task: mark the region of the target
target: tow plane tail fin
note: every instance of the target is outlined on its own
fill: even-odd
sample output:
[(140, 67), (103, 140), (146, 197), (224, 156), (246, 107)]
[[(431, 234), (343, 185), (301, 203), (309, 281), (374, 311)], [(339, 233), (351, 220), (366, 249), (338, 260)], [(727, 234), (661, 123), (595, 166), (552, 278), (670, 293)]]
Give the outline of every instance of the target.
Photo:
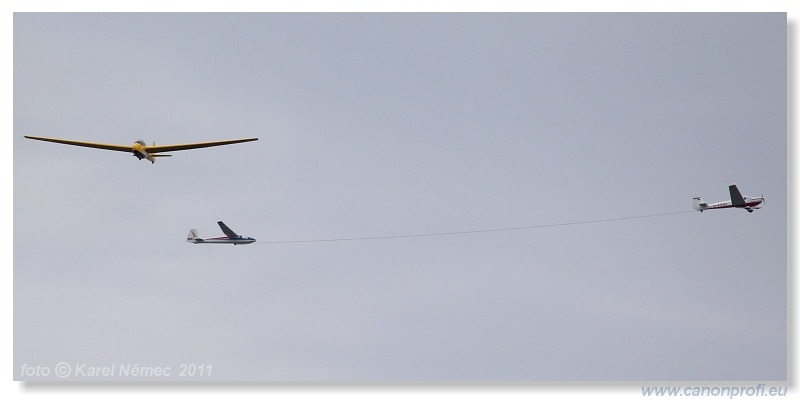
[(704, 202), (702, 198), (698, 196), (693, 198), (693, 208), (698, 211), (702, 211), (707, 208), (708, 208), (708, 204)]

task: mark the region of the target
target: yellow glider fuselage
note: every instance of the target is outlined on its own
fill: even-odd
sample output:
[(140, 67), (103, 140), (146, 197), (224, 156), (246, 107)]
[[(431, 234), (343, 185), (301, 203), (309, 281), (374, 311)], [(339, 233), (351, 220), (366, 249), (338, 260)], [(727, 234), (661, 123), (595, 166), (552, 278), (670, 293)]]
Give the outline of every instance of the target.
[(256, 138), (251, 138), (194, 143), (155, 146), (147, 146), (144, 141), (138, 140), (132, 146), (78, 141), (72, 140), (61, 139), (30, 136), (23, 136), (26, 138), (36, 140), (76, 146), (109, 150), (126, 152), (130, 152), (139, 159), (146, 159), (154, 163), (157, 157), (168, 157), (172, 155), (158, 153), (165, 152), (219, 146), (247, 142), (259, 140)]

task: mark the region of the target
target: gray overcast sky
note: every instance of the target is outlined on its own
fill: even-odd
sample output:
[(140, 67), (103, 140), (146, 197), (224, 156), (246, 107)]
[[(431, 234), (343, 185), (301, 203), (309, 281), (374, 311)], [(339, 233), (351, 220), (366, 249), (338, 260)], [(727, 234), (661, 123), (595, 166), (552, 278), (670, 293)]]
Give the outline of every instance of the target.
[[(178, 368), (182, 363), (213, 365), (211, 376), (191, 379), (287, 381), (586, 381), (785, 380), (787, 376), (787, 200), (786, 14), (18, 14), (14, 18), (14, 379), (58, 379), (23, 374), (27, 367), (138, 365)], [(183, 241), (190, 227), (207, 236), (219, 235), (218, 220), (263, 242), (396, 235), (554, 224), (687, 211), (695, 194), (710, 202), (729, 199), (727, 187), (734, 180), (745, 194), (767, 196), (767, 206), (758, 212), (718, 211), (579, 225), (452, 236), (303, 244), (193, 245)], [(123, 144), (139, 139), (160, 144), (259, 136), (259, 142), (175, 153), (153, 165), (125, 154), (24, 140), (23, 134)]]

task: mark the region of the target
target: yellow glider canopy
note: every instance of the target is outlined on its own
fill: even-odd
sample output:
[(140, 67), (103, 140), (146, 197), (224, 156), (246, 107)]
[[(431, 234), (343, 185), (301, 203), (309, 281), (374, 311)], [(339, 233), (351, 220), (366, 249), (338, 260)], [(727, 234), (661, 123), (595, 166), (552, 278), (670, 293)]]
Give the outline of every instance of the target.
[(131, 145), (120, 145), (89, 142), (61, 139), (32, 136), (24, 136), (25, 138), (42, 141), (85, 147), (134, 153), (132, 154), (140, 159), (147, 159), (154, 163), (156, 157), (165, 157), (170, 155), (158, 155), (158, 153), (165, 152), (218, 146), (255, 141), (259, 138), (250, 138), (207, 142), (166, 145), (157, 145), (148, 146), (141, 140), (137, 141)]

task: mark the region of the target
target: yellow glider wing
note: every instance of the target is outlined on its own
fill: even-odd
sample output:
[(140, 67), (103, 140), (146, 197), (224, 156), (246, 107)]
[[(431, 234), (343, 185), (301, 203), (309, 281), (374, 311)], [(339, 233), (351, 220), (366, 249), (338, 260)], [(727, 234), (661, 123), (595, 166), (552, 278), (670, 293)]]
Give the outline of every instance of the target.
[(258, 138), (246, 138), (244, 139), (227, 140), (210, 142), (166, 145), (159, 145), (147, 146), (146, 150), (151, 153), (157, 153), (190, 149), (210, 147), (232, 144), (254, 141), (258, 140)]
[(36, 140), (51, 142), (70, 145), (94, 148), (126, 152), (133, 152), (133, 145), (119, 145), (98, 143), (78, 141), (61, 139), (38, 137), (34, 136), (23, 136), (26, 138)]
[[(256, 138), (247, 138), (243, 139), (228, 140), (208, 142), (169, 145), (149, 146), (142, 146), (141, 149), (151, 153), (156, 153), (181, 150), (210, 147), (254, 141), (259, 140)], [(133, 152), (136, 147), (133, 145), (121, 145), (97, 143), (71, 140), (30, 136), (23, 137), (30, 139), (57, 143), (78, 146), (118, 151), (127, 152)]]

